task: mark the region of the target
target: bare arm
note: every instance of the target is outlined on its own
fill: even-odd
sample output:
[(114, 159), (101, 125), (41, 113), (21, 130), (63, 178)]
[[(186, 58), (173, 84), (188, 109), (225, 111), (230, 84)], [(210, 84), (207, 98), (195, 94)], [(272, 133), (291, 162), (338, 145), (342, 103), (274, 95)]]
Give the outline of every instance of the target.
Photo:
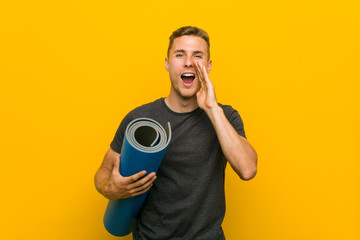
[(195, 63), (202, 90), (197, 93), (197, 100), (199, 107), (203, 109), (207, 114), (215, 129), (220, 144), (225, 157), (239, 177), (244, 180), (250, 180), (256, 175), (257, 169), (257, 153), (248, 141), (237, 133), (227, 119), (221, 107), (217, 103), (214, 88), (208, 76), (208, 72), (205, 66), (201, 65), (200, 61)]
[(120, 165), (120, 154), (114, 151), (110, 148), (107, 152), (100, 167), (97, 171), (94, 178), (95, 184), (96, 189), (107, 198), (111, 200), (115, 200), (120, 199), (127, 198), (139, 195), (149, 190), (156, 178), (155, 173), (151, 173), (145, 176), (146, 172), (145, 170), (128, 177), (124, 177), (119, 173)]
[(228, 161), (234, 170), (239, 176), (242, 180), (249, 180), (253, 178), (256, 174), (257, 170), (257, 155), (254, 149), (248, 141), (237, 133), (225, 116), (222, 107), (218, 107), (208, 111), (208, 115), (214, 127), (221, 146), (223, 152), (225, 157)]

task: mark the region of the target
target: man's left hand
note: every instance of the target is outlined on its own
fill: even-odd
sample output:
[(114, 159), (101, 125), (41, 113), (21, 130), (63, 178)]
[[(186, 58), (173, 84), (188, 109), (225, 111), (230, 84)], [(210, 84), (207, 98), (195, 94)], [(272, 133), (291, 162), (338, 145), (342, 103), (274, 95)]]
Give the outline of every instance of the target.
[(201, 86), (201, 90), (198, 91), (196, 95), (197, 97), (197, 102), (199, 107), (205, 111), (211, 110), (213, 108), (218, 106), (215, 94), (214, 87), (208, 75), (207, 69), (200, 61), (196, 61), (195, 64), (195, 68), (198, 80), (200, 81)]

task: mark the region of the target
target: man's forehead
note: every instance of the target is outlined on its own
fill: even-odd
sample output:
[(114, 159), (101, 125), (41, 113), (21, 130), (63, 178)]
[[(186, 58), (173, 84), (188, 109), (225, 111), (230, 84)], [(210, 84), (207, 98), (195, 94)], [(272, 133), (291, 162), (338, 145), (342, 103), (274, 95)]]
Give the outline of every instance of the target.
[(207, 44), (205, 40), (200, 37), (194, 36), (189, 36), (185, 35), (187, 36), (182, 36), (175, 39), (173, 43), (171, 51), (172, 50), (173, 52), (178, 51), (190, 51), (192, 52), (196, 51), (205, 53), (207, 49)]

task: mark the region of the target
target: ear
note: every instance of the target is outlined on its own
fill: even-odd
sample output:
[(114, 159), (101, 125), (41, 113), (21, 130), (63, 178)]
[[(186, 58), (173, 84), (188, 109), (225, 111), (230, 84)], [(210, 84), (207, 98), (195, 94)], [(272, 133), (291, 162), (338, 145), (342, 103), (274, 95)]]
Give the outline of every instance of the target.
[(207, 73), (209, 73), (212, 67), (212, 62), (213, 61), (209, 60), (207, 66)]
[(168, 58), (165, 58), (165, 67), (166, 71), (170, 71), (168, 69), (169, 61), (168, 63)]

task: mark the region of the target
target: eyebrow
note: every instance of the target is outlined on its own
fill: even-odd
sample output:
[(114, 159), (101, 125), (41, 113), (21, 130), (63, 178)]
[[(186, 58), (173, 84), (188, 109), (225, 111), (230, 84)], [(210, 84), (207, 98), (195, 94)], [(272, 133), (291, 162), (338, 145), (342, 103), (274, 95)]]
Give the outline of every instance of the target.
[(204, 54), (204, 52), (200, 51), (194, 51), (194, 54)]
[[(179, 52), (183, 53), (187, 52), (183, 49), (177, 49), (179, 50), (175, 50), (174, 53), (178, 53)], [(193, 54), (204, 54), (204, 52), (202, 51), (194, 51)]]

